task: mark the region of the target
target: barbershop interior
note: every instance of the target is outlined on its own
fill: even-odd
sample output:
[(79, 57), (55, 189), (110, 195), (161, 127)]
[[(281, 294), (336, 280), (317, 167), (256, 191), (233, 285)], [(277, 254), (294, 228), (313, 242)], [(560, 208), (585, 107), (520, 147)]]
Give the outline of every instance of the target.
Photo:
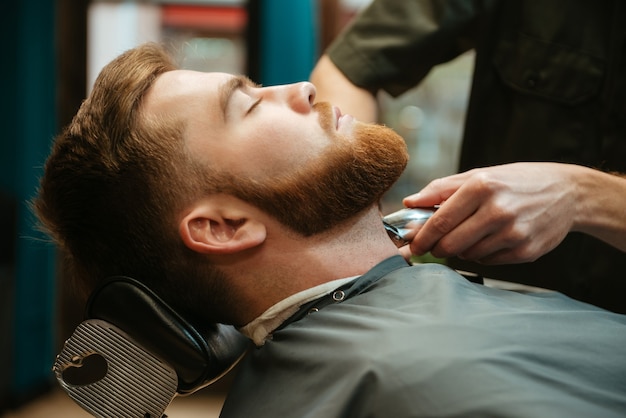
[[(345, 25), (367, 4), (369, 0), (253, 0), (196, 0), (112, 1), (28, 0), (4, 4), (2, 29), (5, 34), (5, 63), (2, 67), (4, 88), (3, 112), (4, 137), (1, 143), (2, 242), (0, 280), (2, 302), (0, 356), (3, 371), (0, 375), (0, 417), (5, 418), (77, 418), (90, 416), (61, 390), (52, 371), (54, 359), (75, 327), (83, 318), (83, 307), (72, 304), (72, 291), (62, 287), (63, 258), (38, 230), (28, 203), (36, 189), (39, 176), (52, 139), (59, 129), (67, 124), (88, 92), (101, 68), (116, 55), (143, 42), (161, 42), (172, 51), (183, 68), (244, 74), (264, 86), (307, 80), (320, 53)], [(473, 56), (468, 53), (432, 72), (425, 83), (396, 99), (381, 92), (381, 120), (401, 133), (414, 156), (407, 171), (385, 198), (386, 211), (401, 208), (401, 198), (433, 179), (454, 172)], [(182, 418), (218, 416), (229, 380), (228, 376), (190, 396), (176, 397), (167, 410), (168, 416)]]
[[(122, 52), (148, 42), (161, 43), (182, 69), (245, 75), (263, 87), (308, 81), (317, 62), (330, 45), (373, 0), (36, 0), (22, 0), (4, 3), (1, 29), (4, 34), (4, 64), (1, 69), (4, 97), (1, 113), (4, 138), (0, 141), (0, 233), (0, 333), (0, 418), (85, 418), (97, 415), (100, 407), (90, 403), (93, 397), (103, 397), (122, 379), (122, 386), (130, 384), (105, 365), (93, 366), (97, 379), (88, 373), (75, 379), (66, 372), (81, 369), (83, 358), (69, 356), (66, 350), (84, 336), (77, 334), (88, 315), (69, 284), (66, 257), (39, 228), (31, 203), (36, 193), (54, 137), (68, 125), (91, 90), (102, 68)], [(383, 215), (403, 209), (403, 198), (419, 191), (433, 180), (458, 173), (462, 138), (476, 56), (471, 49), (432, 68), (418, 85), (395, 97), (380, 89), (376, 94), (378, 123), (393, 129), (404, 139), (410, 159), (403, 173), (383, 197), (379, 207)], [(237, 371), (237, 365), (222, 370), (218, 380), (187, 393), (173, 388), (165, 405), (165, 416), (175, 418), (218, 417)], [(486, 285), (517, 291), (543, 293), (544, 288), (481, 278)], [(105, 394), (95, 395), (81, 388), (101, 384)], [(428, 254), (416, 261), (444, 262)], [(146, 412), (144, 418), (157, 416)], [(121, 394), (131, 389), (123, 386)]]

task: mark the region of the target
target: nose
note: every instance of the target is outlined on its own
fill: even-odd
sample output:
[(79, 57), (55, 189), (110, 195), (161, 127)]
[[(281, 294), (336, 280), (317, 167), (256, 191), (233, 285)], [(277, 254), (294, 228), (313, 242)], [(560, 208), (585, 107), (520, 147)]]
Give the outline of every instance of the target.
[(316, 88), (311, 82), (301, 82), (299, 83), (292, 84), (285, 86), (287, 90), (287, 100), (290, 107), (295, 111), (299, 113), (306, 113), (310, 112), (316, 96)]

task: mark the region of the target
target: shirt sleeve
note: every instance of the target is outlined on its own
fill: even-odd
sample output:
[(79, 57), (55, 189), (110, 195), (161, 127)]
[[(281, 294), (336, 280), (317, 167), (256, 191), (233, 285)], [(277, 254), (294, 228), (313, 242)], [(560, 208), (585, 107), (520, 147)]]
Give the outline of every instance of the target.
[(394, 96), (400, 95), (421, 81), (434, 65), (448, 61), (473, 47), (473, 39), (478, 21), (487, 2), (455, 0), (375, 0), (361, 12), (330, 46), (326, 52), (334, 63), (354, 84), (374, 92), (380, 89), (384, 90)]

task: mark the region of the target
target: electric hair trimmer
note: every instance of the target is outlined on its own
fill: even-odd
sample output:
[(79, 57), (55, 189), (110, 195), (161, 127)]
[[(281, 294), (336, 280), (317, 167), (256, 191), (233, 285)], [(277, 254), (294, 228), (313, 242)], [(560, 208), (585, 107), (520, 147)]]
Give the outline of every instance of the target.
[(409, 224), (423, 224), (433, 215), (437, 208), (434, 208), (416, 208), (402, 209), (383, 217), (383, 224), (389, 236), (398, 248), (408, 244), (410, 242), (405, 238), (410, 231)]

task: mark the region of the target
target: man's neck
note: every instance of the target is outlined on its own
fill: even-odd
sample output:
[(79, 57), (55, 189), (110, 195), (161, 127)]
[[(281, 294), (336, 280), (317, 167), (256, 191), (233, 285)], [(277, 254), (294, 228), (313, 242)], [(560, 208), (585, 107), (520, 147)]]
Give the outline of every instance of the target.
[(228, 273), (238, 285), (237, 292), (241, 297), (240, 305), (247, 308), (236, 321), (241, 325), (247, 323), (279, 301), (296, 293), (320, 284), (341, 278), (362, 275), (384, 259), (397, 255), (398, 251), (385, 232), (377, 208), (373, 207), (333, 230), (309, 238), (287, 233), (278, 233), (270, 235), (263, 248), (241, 263), (247, 266), (240, 266)]

